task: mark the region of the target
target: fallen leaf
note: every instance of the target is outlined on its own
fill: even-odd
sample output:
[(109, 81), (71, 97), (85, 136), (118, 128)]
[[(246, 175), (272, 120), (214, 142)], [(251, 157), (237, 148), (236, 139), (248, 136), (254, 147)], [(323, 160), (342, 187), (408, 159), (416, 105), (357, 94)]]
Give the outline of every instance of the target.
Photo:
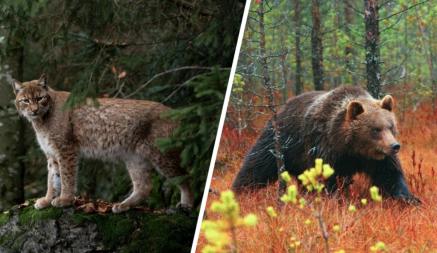
[(127, 74), (127, 72), (126, 71), (122, 71), (122, 72), (118, 74), (118, 78), (121, 79), (125, 78)]
[(76, 209), (81, 210), (86, 213), (92, 213), (96, 212), (96, 207), (94, 203), (90, 202), (88, 203), (87, 203), (78, 207), (78, 208)]

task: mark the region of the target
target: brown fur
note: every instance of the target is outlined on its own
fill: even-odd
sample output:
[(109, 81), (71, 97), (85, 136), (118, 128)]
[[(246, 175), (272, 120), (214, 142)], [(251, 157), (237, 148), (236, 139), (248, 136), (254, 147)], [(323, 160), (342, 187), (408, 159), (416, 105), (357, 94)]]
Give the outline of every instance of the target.
[[(48, 187), (46, 196), (37, 200), (35, 208), (44, 208), (51, 205), (59, 207), (71, 205), (74, 200), (77, 164), (80, 155), (109, 160), (119, 160), (124, 161), (132, 181), (133, 187), (133, 192), (126, 200), (113, 206), (113, 212), (123, 212), (136, 205), (147, 197), (151, 190), (151, 183), (150, 172), (153, 168), (168, 178), (180, 176), (187, 174), (179, 167), (179, 156), (162, 153), (155, 144), (156, 139), (170, 136), (178, 124), (160, 115), (170, 109), (160, 103), (149, 101), (105, 98), (97, 99), (99, 106), (94, 106), (94, 102), (90, 100), (84, 105), (75, 108), (71, 110), (64, 110), (63, 106), (71, 93), (56, 91), (47, 87), (45, 77), (40, 79), (22, 83), (15, 81), (14, 88), (16, 95), (16, 106), (19, 112), (30, 121), (35, 131), (39, 143), (47, 158), (48, 164)], [(180, 184), (181, 196), (181, 206), (192, 207), (193, 197), (187, 181)], [(56, 179), (59, 175), (61, 183), (60, 195), (56, 197)]]
[[(400, 163), (397, 156), (400, 146), (396, 139), (397, 132), (395, 116), (393, 112), (394, 104), (393, 98), (388, 95), (381, 100), (374, 99), (363, 89), (355, 87), (340, 87), (328, 92), (309, 92), (290, 99), (277, 115), (281, 146), (284, 159), (285, 169), (295, 175), (299, 175), (305, 170), (312, 167), (315, 158), (322, 158), (334, 167), (336, 173), (327, 186), (328, 190), (336, 190), (336, 176), (350, 178), (357, 172), (363, 172), (369, 175), (374, 183), (382, 188), (388, 195), (406, 199), (415, 199), (406, 186)], [(275, 159), (271, 151), (274, 147), (272, 126), (270, 121), (256, 143), (246, 157), (242, 167), (233, 184), (234, 190), (238, 191), (248, 188), (261, 187), (277, 179), (277, 169)]]

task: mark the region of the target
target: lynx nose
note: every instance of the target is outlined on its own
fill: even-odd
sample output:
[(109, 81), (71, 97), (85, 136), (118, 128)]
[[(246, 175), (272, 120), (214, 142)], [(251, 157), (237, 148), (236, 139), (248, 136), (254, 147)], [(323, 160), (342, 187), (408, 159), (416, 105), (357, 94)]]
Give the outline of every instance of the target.
[(392, 152), (394, 153), (398, 153), (400, 149), (401, 145), (399, 143), (395, 143), (391, 145)]

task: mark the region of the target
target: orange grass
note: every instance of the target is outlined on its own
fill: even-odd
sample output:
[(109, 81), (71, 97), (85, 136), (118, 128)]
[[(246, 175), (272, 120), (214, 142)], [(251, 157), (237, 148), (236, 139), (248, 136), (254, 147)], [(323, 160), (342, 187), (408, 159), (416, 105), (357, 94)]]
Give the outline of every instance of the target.
[[(420, 207), (407, 206), (392, 200), (383, 200), (383, 203), (371, 203), (364, 207), (360, 205), (359, 199), (363, 197), (370, 198), (368, 194), (368, 187), (363, 184), (363, 180), (357, 180), (351, 188), (351, 197), (347, 199), (343, 195), (337, 198), (323, 197), (322, 201), (323, 211), (323, 218), (328, 227), (330, 251), (343, 249), (347, 252), (370, 252), (369, 248), (378, 241), (383, 241), (387, 246), (388, 252), (437, 252), (437, 180), (436, 176), (437, 164), (437, 115), (432, 113), (430, 105), (423, 105), (415, 111), (406, 111), (404, 122), (399, 122), (400, 134), (399, 138), (402, 144), (400, 156), (408, 182), (413, 193), (421, 199), (423, 203)], [(237, 231), (238, 248), (239, 252), (287, 252), (289, 243), (292, 235), (302, 242), (296, 252), (324, 252), (324, 246), (320, 231), (315, 219), (291, 206), (286, 206), (279, 210), (277, 204), (277, 185), (272, 185), (266, 188), (250, 194), (245, 194), (238, 197), (242, 214), (255, 213), (259, 219), (258, 225), (253, 228), (245, 228)], [(251, 134), (243, 133), (241, 137), (230, 126), (225, 126), (222, 136), (216, 166), (211, 185), (213, 192), (208, 195), (207, 209), (213, 201), (218, 199), (218, 192), (229, 189), (247, 151), (257, 138), (257, 134)], [(268, 206), (274, 206), (278, 213), (278, 218), (270, 218), (265, 211)], [(347, 211), (349, 203), (355, 204), (358, 208), (357, 212), (353, 213)], [(201, 250), (206, 243), (205, 238), (201, 235), (197, 252)], [(217, 219), (217, 215), (207, 211), (205, 215), (205, 219)], [(331, 227), (338, 223), (342, 229), (337, 233), (333, 232)], [(305, 225), (304, 221), (309, 218), (313, 221), (311, 225)]]

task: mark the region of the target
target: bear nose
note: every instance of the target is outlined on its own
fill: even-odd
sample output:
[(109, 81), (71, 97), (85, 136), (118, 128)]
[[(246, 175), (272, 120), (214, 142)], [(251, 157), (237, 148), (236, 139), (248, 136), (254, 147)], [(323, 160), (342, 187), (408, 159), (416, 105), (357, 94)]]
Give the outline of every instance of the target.
[(398, 153), (400, 149), (401, 145), (399, 143), (395, 143), (391, 145), (391, 148), (394, 153)]

